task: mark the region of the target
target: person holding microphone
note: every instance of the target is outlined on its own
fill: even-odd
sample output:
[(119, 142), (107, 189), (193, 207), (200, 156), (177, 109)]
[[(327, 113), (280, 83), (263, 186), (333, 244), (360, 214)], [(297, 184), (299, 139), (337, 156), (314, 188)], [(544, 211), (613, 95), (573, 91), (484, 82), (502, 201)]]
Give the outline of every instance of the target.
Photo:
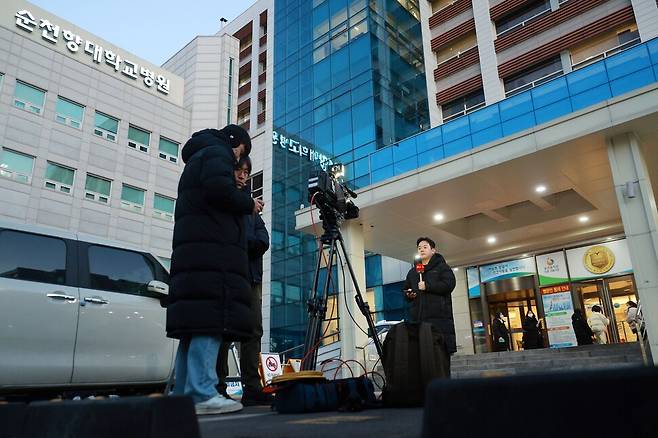
[(456, 352), (456, 340), (452, 307), (451, 294), (455, 287), (456, 281), (453, 271), (446, 262), (443, 256), (436, 251), (436, 243), (428, 237), (421, 237), (416, 240), (419, 258), (407, 274), (403, 289), (407, 300), (411, 302), (410, 317), (413, 322), (429, 322), (441, 335), (445, 344), (447, 362), (445, 368), (449, 374), (450, 364), (450, 355)]

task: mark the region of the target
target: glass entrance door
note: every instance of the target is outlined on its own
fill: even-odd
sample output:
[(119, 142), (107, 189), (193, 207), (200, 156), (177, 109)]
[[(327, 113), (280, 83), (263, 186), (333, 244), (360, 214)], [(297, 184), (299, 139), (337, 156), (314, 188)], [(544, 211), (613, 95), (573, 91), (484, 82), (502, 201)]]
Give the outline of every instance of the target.
[(523, 321), (528, 310), (532, 310), (535, 315), (538, 315), (534, 294), (534, 290), (523, 290), (519, 291), (514, 291), (493, 295), (488, 297), (489, 303), (489, 313), (493, 319), (498, 312), (502, 312), (505, 316), (508, 330), (510, 334), (510, 348), (514, 351), (522, 350), (523, 329), (522, 327)]
[[(632, 301), (637, 302), (636, 291), (632, 275), (626, 276), (613, 278), (604, 280), (606, 288), (610, 295), (612, 313), (614, 317), (614, 327), (616, 331), (618, 342), (632, 342), (636, 341), (636, 335), (633, 334), (626, 320), (627, 301)], [(613, 320), (610, 325), (613, 326)]]
[(577, 299), (580, 303), (580, 306), (583, 310), (586, 318), (590, 318), (592, 314), (592, 307), (596, 305), (600, 306), (604, 315), (611, 321), (608, 327), (608, 342), (614, 343), (635, 341), (635, 338), (625, 320), (626, 314), (626, 303), (630, 300), (637, 302), (633, 277), (631, 274), (626, 276), (593, 280), (585, 282), (573, 283), (573, 289), (575, 290)]

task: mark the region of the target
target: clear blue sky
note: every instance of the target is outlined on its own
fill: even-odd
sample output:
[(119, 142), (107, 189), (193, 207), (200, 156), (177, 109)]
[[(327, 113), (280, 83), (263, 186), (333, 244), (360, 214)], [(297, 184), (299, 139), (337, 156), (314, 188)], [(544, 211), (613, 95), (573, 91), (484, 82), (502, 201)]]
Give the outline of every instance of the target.
[(113, 44), (157, 65), (163, 63), (197, 35), (213, 35), (219, 30), (221, 16), (231, 21), (255, 2), (255, 0), (160, 0), (113, 0), (109, 1), (93, 0), (72, 1), (68, 0), (27, 0), (32, 3), (104, 39)]

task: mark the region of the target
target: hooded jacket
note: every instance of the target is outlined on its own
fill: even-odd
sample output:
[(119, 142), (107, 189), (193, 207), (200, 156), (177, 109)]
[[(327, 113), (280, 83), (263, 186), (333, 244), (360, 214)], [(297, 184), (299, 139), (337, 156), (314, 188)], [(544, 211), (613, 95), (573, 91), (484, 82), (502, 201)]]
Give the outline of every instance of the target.
[(409, 271), (405, 280), (404, 289), (410, 289), (417, 294), (415, 299), (411, 302), (410, 316), (412, 322), (430, 322), (441, 333), (445, 340), (448, 353), (456, 352), (456, 341), (451, 296), (456, 284), (454, 273), (440, 254), (436, 253), (431, 258), (425, 268), (425, 272), (422, 274), (426, 289), (422, 291), (418, 289), (420, 277), (413, 266)]
[(247, 243), (244, 216), (253, 212), (254, 200), (236, 187), (234, 174), (235, 158), (226, 134), (217, 129), (207, 129), (195, 133), (182, 148), (182, 159), (186, 164), (179, 182), (174, 225), (170, 288), (167, 309), (167, 336), (175, 338), (197, 335), (210, 335), (219, 336), (228, 341), (247, 339), (253, 331), (255, 316), (250, 309), (249, 293)]

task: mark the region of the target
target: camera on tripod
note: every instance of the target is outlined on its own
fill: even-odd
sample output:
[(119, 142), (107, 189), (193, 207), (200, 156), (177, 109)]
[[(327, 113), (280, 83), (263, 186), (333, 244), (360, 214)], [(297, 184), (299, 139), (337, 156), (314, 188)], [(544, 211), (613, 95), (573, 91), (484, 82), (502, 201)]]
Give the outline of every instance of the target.
[(350, 189), (338, 179), (344, 175), (344, 166), (340, 164), (335, 164), (330, 167), (328, 171), (318, 171), (309, 178), (308, 184), (309, 198), (320, 210), (320, 216), (323, 221), (327, 221), (333, 225), (340, 224), (343, 220), (347, 220), (357, 218), (359, 214), (359, 208), (352, 202), (351, 198), (356, 198), (357, 194)]

